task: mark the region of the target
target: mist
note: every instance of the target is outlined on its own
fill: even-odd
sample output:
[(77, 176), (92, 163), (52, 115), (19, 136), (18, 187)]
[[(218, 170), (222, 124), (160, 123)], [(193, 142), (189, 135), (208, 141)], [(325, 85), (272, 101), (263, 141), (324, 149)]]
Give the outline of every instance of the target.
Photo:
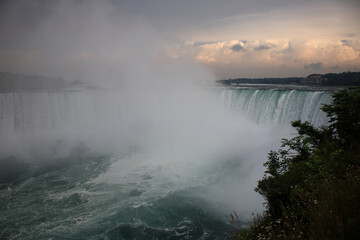
[[(9, 62), (6, 70), (23, 72), (28, 74), (39, 73), (51, 76), (59, 76), (69, 80), (79, 80), (84, 84), (75, 91), (7, 93), (1, 95), (3, 117), (1, 121), (0, 154), (2, 158), (13, 156), (30, 164), (40, 164), (72, 157), (80, 150), (88, 155), (95, 153), (111, 156), (111, 163), (105, 171), (86, 182), (112, 185), (136, 182), (137, 190), (142, 193), (135, 202), (148, 201), (156, 196), (164, 197), (179, 190), (195, 188), (197, 196), (216, 206), (213, 211), (220, 216), (236, 211), (246, 220), (250, 220), (252, 211), (262, 211), (263, 199), (253, 191), (257, 181), (263, 174), (263, 163), (269, 150), (279, 147), (280, 138), (290, 135), (289, 126), (255, 124), (251, 119), (226, 107), (214, 88), (215, 77), (208, 68), (196, 61), (188, 54), (175, 55), (168, 49), (177, 46), (177, 40), (159, 33), (156, 29), (139, 16), (132, 16), (116, 8), (110, 1), (53, 2), (31, 7), (44, 14), (27, 16), (13, 15), (18, 8), (27, 8), (27, 4), (12, 1), (2, 8), (6, 16), (17, 28), (7, 30), (8, 34), (20, 34), (8, 51), (21, 51), (21, 44), (26, 44), (25, 56), (19, 53), (19, 57)], [(145, 174), (151, 176), (151, 186), (139, 186)], [(2, 41), (10, 45), (10, 39), (7, 35)]]

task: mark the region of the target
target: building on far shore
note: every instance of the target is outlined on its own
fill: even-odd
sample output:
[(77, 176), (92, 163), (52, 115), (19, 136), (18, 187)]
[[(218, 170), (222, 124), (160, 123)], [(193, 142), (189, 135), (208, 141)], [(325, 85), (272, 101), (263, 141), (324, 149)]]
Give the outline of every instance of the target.
[(327, 78), (326, 78), (319, 74), (312, 74), (305, 78), (301, 79), (300, 80), (300, 84), (309, 85), (320, 85), (326, 81), (327, 81)]

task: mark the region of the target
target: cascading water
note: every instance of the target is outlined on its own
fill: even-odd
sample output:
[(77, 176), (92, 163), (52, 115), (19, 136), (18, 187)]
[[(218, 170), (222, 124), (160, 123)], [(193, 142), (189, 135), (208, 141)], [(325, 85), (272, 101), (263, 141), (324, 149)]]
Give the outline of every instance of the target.
[[(330, 102), (331, 98), (327, 92), (247, 89), (216, 89), (215, 98), (199, 91), (160, 91), (154, 94), (143, 88), (129, 94), (121, 90), (81, 90), (77, 91), (0, 93), (0, 132), (2, 167), (9, 168), (9, 161), (17, 162), (23, 169), (1, 179), (0, 200), (0, 238), (16, 239), (224, 239), (231, 231), (228, 214), (235, 211), (240, 215), (241, 224), (247, 225), (251, 219), (251, 212), (262, 210), (262, 199), (252, 190), (263, 172), (262, 164), (266, 159), (266, 152), (277, 147), (281, 138), (289, 134), (288, 122), (297, 119), (306, 120), (319, 126), (327, 121), (320, 111), (321, 104)], [(224, 107), (223, 100), (230, 109)]]
[(266, 90), (252, 89), (236, 89), (226, 88), (222, 90), (222, 96), (224, 100), (229, 106), (236, 111), (240, 111), (258, 123), (268, 123), (285, 124), (296, 120), (307, 121), (316, 126), (321, 126), (327, 124), (326, 114), (321, 109), (322, 104), (329, 104), (331, 101), (331, 94), (326, 92), (316, 91), (283, 90), (270, 89)]
[[(3, 133), (11, 133), (15, 132), (25, 134), (40, 130), (45, 131), (57, 129), (65, 130), (70, 129), (72, 131), (73, 127), (80, 128), (85, 131), (91, 129), (94, 124), (105, 121), (111, 121), (112, 125), (116, 124), (121, 125), (128, 121), (127, 114), (126, 102), (119, 92), (113, 91), (71, 91), (67, 92), (4, 93), (0, 94), (0, 131)], [(272, 123), (281, 124), (296, 120), (307, 121), (317, 126), (324, 125), (327, 121), (325, 113), (321, 111), (321, 105), (325, 103), (328, 104), (332, 101), (329, 93), (316, 91), (280, 90), (236, 89), (232, 89), (224, 88), (221, 92), (224, 101), (228, 105), (235, 111), (239, 111), (258, 123)]]

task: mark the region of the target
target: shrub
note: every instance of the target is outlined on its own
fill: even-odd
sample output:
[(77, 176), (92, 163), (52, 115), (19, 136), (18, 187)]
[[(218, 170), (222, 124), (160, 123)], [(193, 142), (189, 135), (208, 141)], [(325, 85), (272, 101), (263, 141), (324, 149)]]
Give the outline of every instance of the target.
[(297, 129), (299, 135), (289, 140), (283, 138), (281, 148), (277, 151), (271, 151), (268, 156), (268, 160), (265, 164), (267, 169), (263, 178), (259, 181), (255, 191), (259, 192), (266, 200), (266, 210), (263, 216), (257, 217), (253, 225), (246, 233), (246, 238), (236, 235), (240, 239), (360, 239), (360, 88), (342, 90), (334, 94), (332, 104), (323, 106), (322, 110), (326, 112), (329, 119), (329, 126), (316, 128), (307, 122), (294, 121), (291, 125)]

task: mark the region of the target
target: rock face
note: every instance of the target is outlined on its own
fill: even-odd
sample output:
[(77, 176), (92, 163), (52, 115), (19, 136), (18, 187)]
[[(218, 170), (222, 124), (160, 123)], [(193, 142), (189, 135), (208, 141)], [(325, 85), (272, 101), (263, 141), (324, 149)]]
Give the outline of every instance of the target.
[(13, 180), (22, 173), (28, 168), (28, 164), (25, 163), (19, 160), (16, 157), (12, 156), (11, 156), (1, 159), (0, 160), (0, 183), (4, 183), (9, 182)]

